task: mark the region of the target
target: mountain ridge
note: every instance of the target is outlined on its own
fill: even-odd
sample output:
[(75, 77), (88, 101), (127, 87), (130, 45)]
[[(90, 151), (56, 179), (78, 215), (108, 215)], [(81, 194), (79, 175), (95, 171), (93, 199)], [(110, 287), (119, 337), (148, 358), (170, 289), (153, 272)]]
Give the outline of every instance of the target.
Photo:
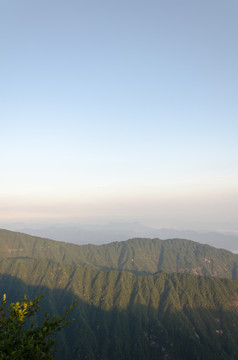
[(143, 238), (158, 238), (162, 239), (175, 238), (182, 238), (187, 239), (204, 244), (208, 244), (217, 248), (222, 248), (234, 252), (238, 252), (238, 238), (237, 233), (230, 233), (210, 231), (178, 230), (171, 228), (158, 228), (146, 226), (136, 222), (132, 223), (110, 223), (103, 225), (82, 224), (78, 225), (73, 224), (69, 225), (65, 224), (58, 224), (46, 225), (42, 224), (37, 226), (32, 224), (31, 227), (16, 225), (12, 225), (12, 230), (21, 232), (40, 237), (53, 239), (60, 241), (74, 243), (79, 245), (91, 243), (99, 245), (109, 243), (112, 241), (123, 241), (130, 238), (140, 237)]
[[(8, 270), (2, 267), (2, 260), (0, 264), (0, 285), (6, 292), (9, 299), (16, 298), (27, 293), (28, 297), (45, 293), (44, 309), (58, 314), (76, 298), (79, 300), (79, 305), (75, 310), (73, 315), (76, 320), (58, 339), (59, 352), (54, 359), (61, 360), (67, 359), (120, 360), (127, 358), (134, 360), (181, 360), (202, 359), (221, 360), (236, 359), (238, 348), (236, 337), (238, 326), (238, 281), (227, 279), (211, 278), (181, 273), (168, 274), (164, 272), (141, 276), (125, 271), (100, 271), (93, 268), (79, 267), (51, 262), (42, 267), (43, 260), (10, 258), (4, 261), (12, 263)], [(26, 266), (30, 261), (32, 265), (24, 279)], [(68, 277), (65, 277), (65, 272), (68, 268)], [(44, 277), (40, 276), (44, 269)]]
[(175, 272), (189, 272), (199, 275), (226, 277), (236, 279), (237, 275), (238, 259), (238, 255), (232, 253), (226, 250), (216, 248), (189, 240), (181, 239), (166, 239), (168, 240), (135, 238), (120, 242), (114, 242), (102, 245), (78, 245), (60, 242), (53, 240), (35, 237), (26, 234), (8, 231), (9, 230), (0, 230), (0, 248), (1, 252), (0, 257), (18, 257), (45, 258), (64, 263), (80, 266), (92, 266), (99, 270), (125, 270), (140, 274), (150, 274), (158, 271)]
[[(170, 239), (166, 240), (137, 238), (103, 245), (79, 245), (64, 243), (0, 229), (0, 284), (2, 293), (6, 293), (8, 301), (15, 301), (26, 294), (31, 299), (44, 293), (42, 310), (58, 315), (77, 298), (78, 304), (73, 313), (75, 321), (56, 338), (59, 351), (55, 356), (55, 360), (73, 359), (78, 360), (123, 360), (127, 358), (133, 360), (236, 360), (238, 352), (237, 336), (238, 326), (238, 281), (232, 280), (237, 278), (238, 256), (228, 251), (182, 239)], [(43, 315), (41, 311), (36, 321)]]

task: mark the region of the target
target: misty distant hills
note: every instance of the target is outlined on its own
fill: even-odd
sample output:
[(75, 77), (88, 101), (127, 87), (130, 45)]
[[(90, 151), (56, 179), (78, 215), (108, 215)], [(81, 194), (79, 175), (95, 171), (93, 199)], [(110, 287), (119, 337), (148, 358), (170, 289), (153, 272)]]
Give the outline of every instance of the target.
[(124, 241), (130, 238), (135, 237), (155, 237), (154, 235), (155, 233), (153, 228), (147, 227), (142, 225), (138, 223), (111, 223), (106, 225), (90, 225), (68, 226), (59, 225), (35, 227), (20, 227), (16, 230), (18, 231), (32, 235), (48, 238), (60, 241), (69, 242), (77, 244), (98, 244), (96, 245), (104, 244), (116, 241)]
[(72, 313), (76, 321), (57, 336), (58, 351), (54, 358), (58, 360), (72, 359), (77, 360), (168, 360), (237, 360), (238, 348), (237, 338), (238, 324), (238, 281), (227, 278), (237, 279), (238, 255), (206, 245), (182, 239), (171, 239), (167, 240), (138, 238), (102, 245), (78, 245), (60, 242), (5, 230), (0, 230), (0, 284), (2, 293), (6, 293), (9, 302), (17, 300), (25, 294), (32, 298), (43, 293), (42, 310), (55, 314), (60, 314), (77, 298), (79, 303)]
[(140, 223), (111, 223), (106, 225), (91, 225), (69, 226), (59, 226), (61, 225), (34, 227), (21, 227), (16, 230), (18, 231), (32, 235), (48, 238), (56, 240), (78, 244), (104, 244), (116, 241), (124, 241), (130, 238), (138, 237), (149, 238), (158, 238), (162, 239), (175, 238), (179, 238), (191, 240), (210, 245), (219, 248), (225, 249), (234, 252), (238, 252), (238, 237), (234, 234), (227, 234), (215, 232), (199, 232), (188, 230), (162, 229), (157, 229), (141, 225)]

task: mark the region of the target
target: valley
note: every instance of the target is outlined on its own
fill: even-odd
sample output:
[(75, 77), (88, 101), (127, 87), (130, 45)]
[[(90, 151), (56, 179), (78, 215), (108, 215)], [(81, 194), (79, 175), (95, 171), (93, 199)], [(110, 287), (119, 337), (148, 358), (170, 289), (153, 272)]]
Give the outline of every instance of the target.
[(44, 294), (42, 302), (42, 311), (47, 311), (53, 314), (59, 314), (77, 298), (78, 304), (73, 313), (75, 322), (58, 335), (57, 342), (58, 351), (55, 356), (56, 360), (71, 359), (111, 359), (182, 359), (237, 359), (238, 347), (236, 339), (238, 327), (238, 285), (236, 272), (238, 260), (238, 256), (225, 250), (219, 250), (209, 246), (182, 239), (161, 240), (157, 239), (135, 239), (103, 245), (74, 245), (0, 229), (0, 281), (2, 293), (7, 293), (8, 301), (15, 301), (26, 294), (31, 298)]

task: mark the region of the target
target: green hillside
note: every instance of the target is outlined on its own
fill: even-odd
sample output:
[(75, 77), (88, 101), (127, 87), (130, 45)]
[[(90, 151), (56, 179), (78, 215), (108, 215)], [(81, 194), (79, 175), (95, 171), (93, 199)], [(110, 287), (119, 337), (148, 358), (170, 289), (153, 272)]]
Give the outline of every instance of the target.
[(237, 270), (238, 256), (228, 251), (214, 248), (210, 246), (197, 243), (192, 241), (180, 239), (161, 240), (159, 239), (132, 239), (127, 241), (111, 243), (104, 245), (76, 245), (35, 237), (28, 235), (4, 230), (0, 230), (0, 258), (22, 258), (26, 257), (33, 258), (42, 258), (73, 265), (82, 266), (92, 266), (100, 270), (125, 270), (140, 274), (145, 274), (154, 273), (158, 271), (175, 272), (186, 272), (199, 275), (214, 276), (231, 278), (235, 279)]
[(25, 295), (32, 298), (43, 293), (42, 310), (58, 315), (77, 298), (79, 303), (72, 313), (76, 320), (57, 337), (58, 350), (55, 360), (127, 360), (237, 360), (238, 356), (237, 334), (238, 330), (238, 281), (227, 278), (236, 276), (237, 256), (227, 251), (217, 249), (186, 240), (175, 239), (164, 241), (157, 239), (134, 239), (123, 242), (99, 246), (92, 245), (78, 246), (30, 236), (23, 234), (0, 230), (0, 280), (1, 294), (6, 293), (9, 302), (17, 300)]
[(237, 339), (238, 323), (238, 282), (230, 279), (209, 278), (187, 274), (175, 274), (157, 273), (152, 275), (140, 276), (124, 271), (99, 271), (95, 269), (61, 264), (45, 260), (38, 261), (33, 259), (9, 259), (0, 261), (0, 276), (1, 291), (6, 293), (10, 301), (26, 294), (31, 297), (44, 293), (43, 309), (58, 314), (76, 298), (80, 301), (74, 312), (75, 321), (59, 338), (57, 359), (102, 359), (106, 360), (127, 359), (194, 359), (237, 359), (238, 349)]

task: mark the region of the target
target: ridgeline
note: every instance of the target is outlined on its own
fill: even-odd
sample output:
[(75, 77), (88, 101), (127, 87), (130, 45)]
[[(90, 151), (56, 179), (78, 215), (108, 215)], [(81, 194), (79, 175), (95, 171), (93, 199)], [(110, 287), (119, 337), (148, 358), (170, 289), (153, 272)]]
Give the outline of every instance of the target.
[(78, 304), (73, 313), (75, 320), (72, 325), (59, 335), (57, 345), (59, 350), (54, 357), (58, 360), (70, 359), (111, 360), (152, 360), (156, 359), (197, 360), (203, 359), (225, 360), (238, 358), (237, 332), (238, 328), (238, 283), (235, 279), (238, 260), (238, 256), (229, 252), (187, 240), (173, 239), (163, 241), (158, 239), (133, 239), (123, 242), (104, 245), (73, 245), (4, 230), (0, 230), (0, 281), (2, 293), (7, 293), (8, 301), (15, 301), (26, 294), (30, 299), (43, 293), (42, 311), (58, 314), (77, 298)]

